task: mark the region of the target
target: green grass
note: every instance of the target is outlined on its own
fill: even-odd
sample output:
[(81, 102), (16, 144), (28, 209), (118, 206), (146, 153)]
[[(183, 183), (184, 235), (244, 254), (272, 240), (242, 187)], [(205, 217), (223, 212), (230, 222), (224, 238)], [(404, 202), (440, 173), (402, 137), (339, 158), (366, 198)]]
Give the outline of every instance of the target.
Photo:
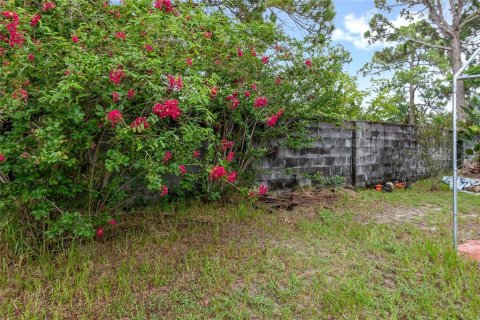
[[(107, 233), (107, 240), (75, 245), (62, 255), (20, 262), (3, 259), (0, 280), (0, 318), (51, 319), (343, 319), (476, 319), (480, 313), (480, 274), (477, 264), (459, 257), (451, 250), (450, 193), (447, 189), (429, 193), (427, 183), (418, 183), (410, 190), (387, 194), (367, 190), (356, 193), (337, 192), (335, 203), (324, 203), (320, 197), (318, 203), (294, 210), (270, 213), (246, 204), (194, 204), (176, 207), (170, 212), (162, 212), (153, 208), (125, 216), (116, 229)], [(460, 193), (460, 239), (478, 235), (480, 222), (480, 197)]]

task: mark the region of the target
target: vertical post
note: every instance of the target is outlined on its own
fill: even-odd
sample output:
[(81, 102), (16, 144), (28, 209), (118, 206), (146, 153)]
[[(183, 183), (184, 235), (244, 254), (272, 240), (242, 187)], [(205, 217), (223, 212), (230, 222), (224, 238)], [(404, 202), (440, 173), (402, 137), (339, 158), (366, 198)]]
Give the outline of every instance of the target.
[(457, 222), (457, 178), (458, 174), (457, 157), (457, 113), (456, 111), (457, 107), (456, 103), (457, 83), (457, 76), (455, 75), (453, 79), (453, 84), (452, 107), (452, 122), (453, 150), (453, 212), (453, 246), (455, 251), (457, 251), (458, 245), (458, 238), (457, 229), (458, 231)]
[[(453, 246), (456, 252), (458, 248), (458, 236), (457, 213), (457, 198), (458, 194), (457, 185), (458, 170), (457, 165), (457, 108), (457, 102), (456, 98), (457, 90), (457, 82), (459, 78), (463, 79), (462, 74), (467, 67), (469, 66), (476, 56), (480, 54), (480, 46), (459, 70), (454, 74), (453, 81), (452, 109), (452, 113), (453, 149), (453, 204)], [(476, 78), (476, 76), (465, 76), (465, 79)]]

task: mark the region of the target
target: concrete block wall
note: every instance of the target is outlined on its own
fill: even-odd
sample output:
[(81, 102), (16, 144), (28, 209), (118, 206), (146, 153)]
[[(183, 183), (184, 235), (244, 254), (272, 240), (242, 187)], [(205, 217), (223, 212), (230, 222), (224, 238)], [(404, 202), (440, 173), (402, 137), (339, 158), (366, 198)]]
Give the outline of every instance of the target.
[[(407, 179), (411, 181), (427, 175), (428, 173), (419, 157), (419, 145), (417, 139), (418, 131), (416, 126), (369, 122), (346, 122), (340, 125), (319, 122), (310, 125), (311, 137), (314, 141), (310, 147), (296, 150), (280, 147), (272, 147), (272, 153), (263, 159), (259, 165), (260, 172), (259, 181), (275, 188), (286, 188), (296, 186), (311, 185), (311, 175), (319, 173), (325, 176), (339, 175), (345, 177), (345, 182), (357, 186), (367, 186), (388, 180)], [(451, 162), (449, 152), (439, 151), (439, 156), (444, 159), (447, 167)]]

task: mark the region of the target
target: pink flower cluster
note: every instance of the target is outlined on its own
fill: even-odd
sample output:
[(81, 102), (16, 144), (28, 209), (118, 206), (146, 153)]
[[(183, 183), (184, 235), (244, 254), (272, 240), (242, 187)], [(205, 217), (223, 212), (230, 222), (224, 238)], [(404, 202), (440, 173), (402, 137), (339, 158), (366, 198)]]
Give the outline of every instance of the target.
[(187, 170), (185, 165), (181, 164), (180, 166), (179, 164), (179, 169), (181, 174), (184, 175), (187, 173)]
[(173, 11), (173, 7), (171, 1), (172, 0), (156, 0), (155, 3), (155, 8), (168, 13)]
[(275, 125), (280, 117), (283, 115), (284, 111), (284, 109), (280, 109), (276, 114), (272, 116), (267, 119), (266, 124), (267, 126), (271, 127), (275, 126)]
[(170, 100), (166, 100), (164, 104), (158, 103), (155, 104), (152, 110), (154, 114), (155, 114), (161, 118), (166, 118), (170, 116), (173, 120), (177, 120), (179, 116), (180, 116), (182, 112), (178, 106), (178, 101), (174, 99)]
[(115, 127), (115, 125), (120, 123), (122, 121), (123, 117), (121, 113), (118, 109), (117, 109), (110, 111), (107, 115), (107, 120), (112, 123), (112, 127)]
[(52, 2), (45, 2), (43, 5), (43, 10), (46, 12), (51, 10), (55, 8), (56, 6), (56, 4)]
[(305, 65), (310, 68), (311, 66), (312, 68), (312, 61), (309, 59), (308, 58), (305, 62)]
[(19, 17), (17, 13), (9, 11), (5, 11), (0, 14), (5, 18), (12, 21), (8, 23), (1, 23), (5, 24), (5, 28), (8, 33), (8, 37), (3, 35), (0, 32), (0, 41), (9, 43), (11, 49), (17, 45), (22, 46), (25, 41), (25, 39), (22, 34), (18, 31), (19, 21)]
[(257, 108), (261, 108), (267, 106), (268, 102), (268, 99), (265, 97), (259, 97), (255, 99), (254, 103), (254, 107)]
[(167, 196), (169, 192), (168, 188), (164, 185), (161, 187), (160, 196), (161, 197)]
[(166, 151), (162, 160), (166, 165), (173, 157), (173, 155), (171, 151)]
[(260, 185), (258, 190), (257, 192), (251, 191), (249, 192), (249, 196), (253, 197), (256, 196), (261, 196), (259, 197), (266, 195), (268, 192), (268, 186), (266, 185)]
[(239, 93), (235, 92), (234, 93), (226, 97), (226, 100), (229, 101), (230, 101), (230, 107), (233, 111), (234, 110), (239, 106), (240, 100), (237, 99)]
[(39, 22), (41, 19), (41, 15), (39, 14), (37, 14), (31, 19), (30, 24), (32, 28), (36, 26)]
[(133, 128), (140, 128), (147, 129), (149, 128), (149, 124), (146, 117), (137, 117), (131, 124), (130, 126)]
[(119, 102), (120, 98), (120, 94), (117, 92), (112, 92), (112, 99), (114, 103), (115, 103)]
[(116, 38), (121, 40), (126, 41), (126, 34), (123, 32), (117, 32), (115, 35)]
[(221, 142), (222, 146), (222, 151), (226, 151), (227, 149), (231, 149), (234, 145), (234, 141), (229, 141), (224, 138), (223, 138)]
[(227, 180), (230, 183), (234, 183), (236, 181), (237, 177), (237, 173), (235, 171), (231, 172), (229, 175), (228, 173)]
[(264, 64), (268, 64), (269, 60), (269, 57), (267, 56), (263, 56), (262, 59), (262, 63)]
[(173, 91), (178, 91), (182, 89), (183, 88), (183, 84), (181, 76), (179, 76), (175, 77), (171, 75), (167, 75), (168, 83), (168, 90)]
[(153, 46), (149, 44), (145, 44), (145, 45), (144, 47), (147, 52), (152, 52), (154, 50)]
[(109, 74), (110, 81), (116, 85), (119, 85), (126, 76), (124, 71), (120, 69), (112, 69)]
[(6, 161), (6, 157), (2, 154), (0, 154), (0, 164), (4, 163)]
[(227, 175), (227, 171), (226, 170), (223, 166), (214, 166), (211, 171), (209, 175), (209, 178), (211, 181), (215, 181), (220, 179), (224, 176)]
[(235, 153), (232, 151), (230, 151), (227, 156), (226, 159), (227, 162), (232, 162), (234, 159)]
[(194, 150), (193, 155), (194, 158), (199, 158), (200, 156), (200, 151), (198, 150)]

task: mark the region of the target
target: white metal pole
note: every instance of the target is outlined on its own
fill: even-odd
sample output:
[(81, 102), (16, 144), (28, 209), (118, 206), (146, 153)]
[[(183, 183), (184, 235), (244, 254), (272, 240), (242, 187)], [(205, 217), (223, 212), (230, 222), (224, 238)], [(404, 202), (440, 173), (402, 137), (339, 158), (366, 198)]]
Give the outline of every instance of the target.
[(452, 111), (453, 125), (452, 123), (453, 147), (453, 207), (453, 247), (456, 252), (458, 247), (457, 222), (457, 193), (458, 195), (457, 186), (457, 178), (458, 174), (457, 161), (457, 113), (456, 111), (457, 107), (456, 103), (457, 83), (457, 77), (455, 74), (453, 81)]
[(463, 79), (474, 78), (469, 76), (461, 77), (461, 76), (465, 69), (470, 65), (473, 60), (480, 52), (480, 48), (478, 48), (472, 55), (468, 60), (456, 73), (453, 78), (453, 84), (452, 107), (452, 113), (453, 149), (453, 189), (453, 246), (456, 252), (458, 248), (458, 234), (457, 215), (458, 211), (457, 204), (458, 200), (457, 179), (458, 174), (457, 159), (457, 104), (456, 98), (457, 88), (457, 82), (459, 78), (465, 78)]

